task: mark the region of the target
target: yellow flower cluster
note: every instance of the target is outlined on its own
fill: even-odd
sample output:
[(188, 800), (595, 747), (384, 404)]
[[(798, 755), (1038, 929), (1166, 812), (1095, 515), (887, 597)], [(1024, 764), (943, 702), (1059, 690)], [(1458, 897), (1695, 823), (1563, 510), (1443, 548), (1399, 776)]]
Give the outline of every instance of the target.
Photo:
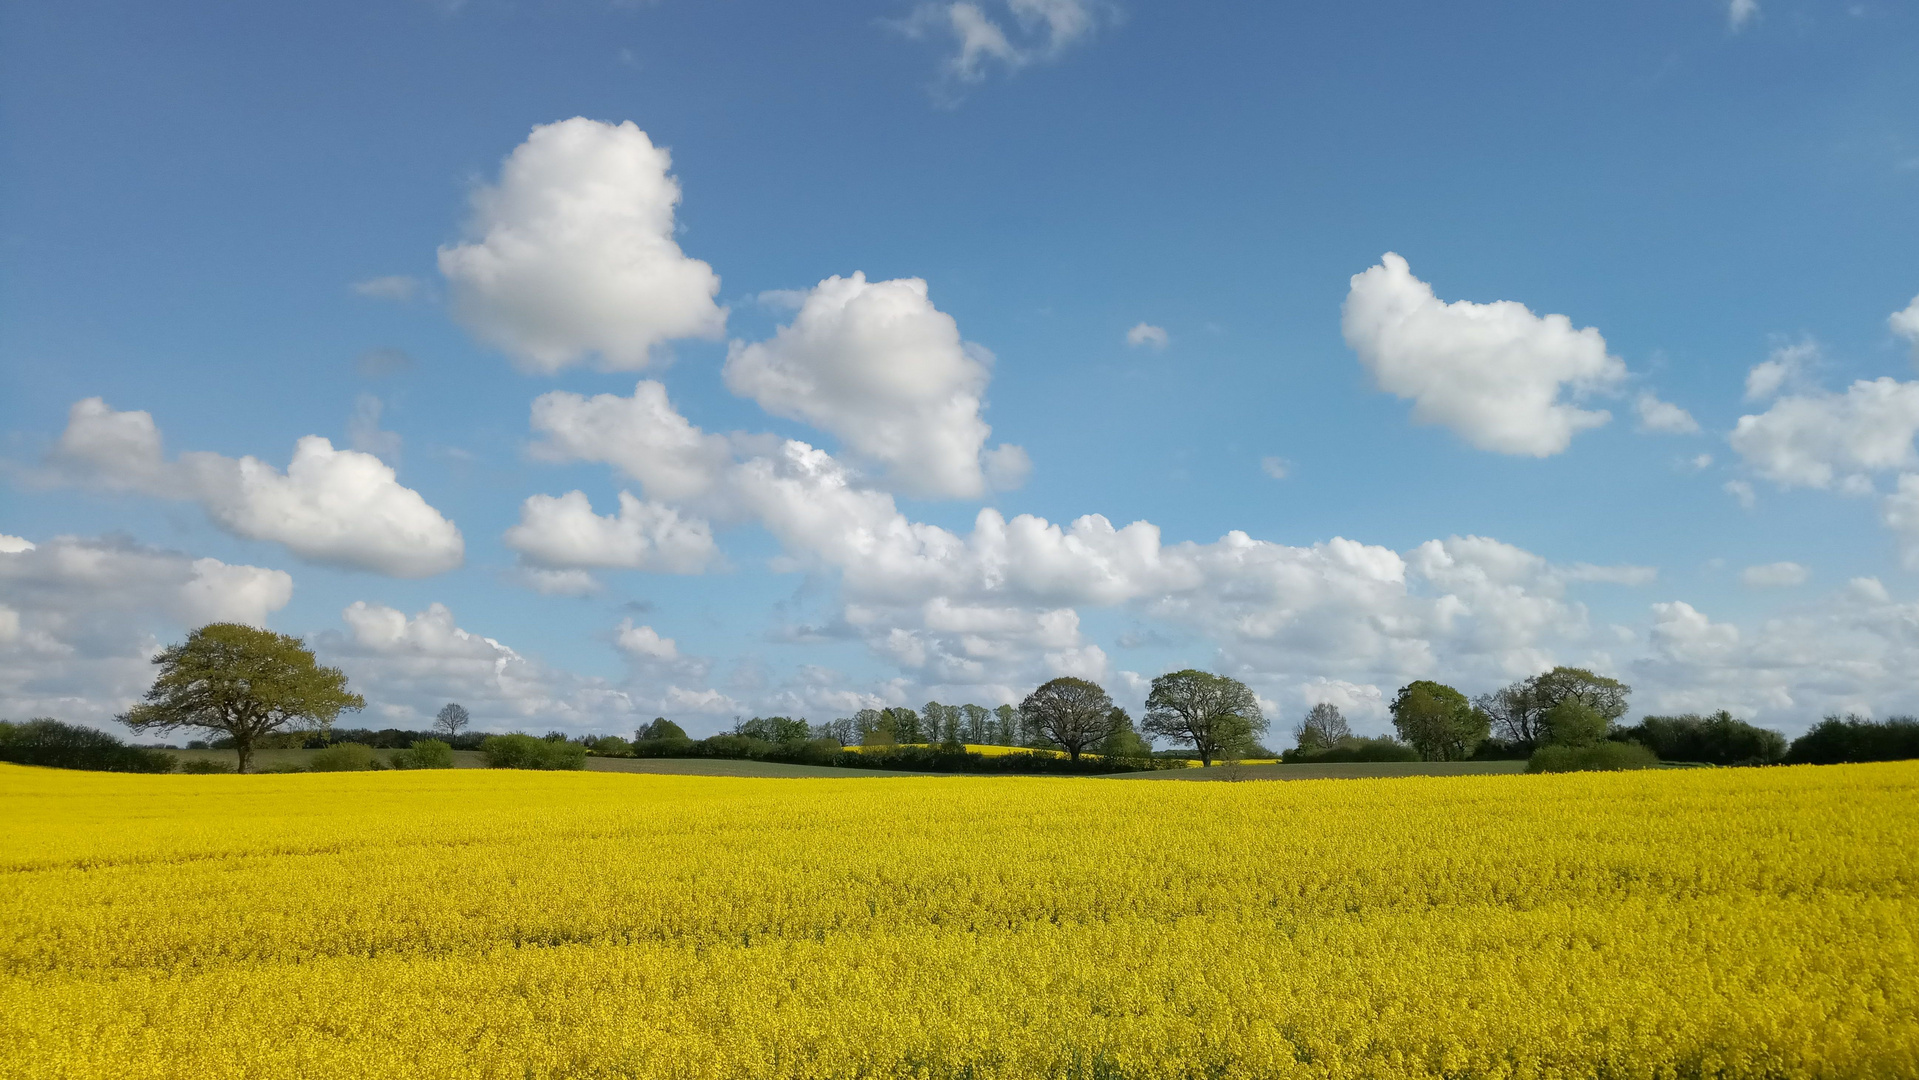
[(1140, 784), (1095, 779), (1000, 777), (809, 780), (481, 771), (265, 776), (125, 776), (0, 767), (0, 1078), (267, 1078), (1245, 1078), (1919, 1077), (1919, 763), (1828, 767), (1278, 783)]

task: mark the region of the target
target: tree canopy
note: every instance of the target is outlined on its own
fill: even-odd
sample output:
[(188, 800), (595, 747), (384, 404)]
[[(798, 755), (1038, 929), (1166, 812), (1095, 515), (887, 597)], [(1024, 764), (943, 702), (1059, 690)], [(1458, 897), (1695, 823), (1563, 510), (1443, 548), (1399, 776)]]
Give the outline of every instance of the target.
[(1302, 721), (1294, 730), (1295, 743), (1300, 751), (1309, 752), (1331, 748), (1352, 737), (1352, 732), (1340, 709), (1331, 703), (1318, 703), (1311, 708)]
[(161, 671), (142, 702), (118, 719), (134, 732), (164, 732), (186, 727), (222, 733), (233, 740), (240, 773), (249, 770), (254, 744), (272, 732), (328, 728), (341, 711), (364, 709), (364, 698), (347, 690), (347, 678), (339, 669), (319, 665), (301, 639), (238, 623), (213, 623), (192, 631), (184, 643), (169, 646), (152, 660)]
[(1610, 723), (1625, 713), (1631, 688), (1615, 679), (1598, 675), (1588, 669), (1559, 666), (1475, 699), (1474, 705), (1488, 717), (1492, 735), (1515, 749), (1529, 752), (1549, 741), (1546, 725), (1547, 715), (1563, 701), (1574, 700), (1589, 708)]
[(680, 725), (663, 717), (657, 717), (637, 730), (635, 739), (644, 740), (675, 739), (687, 739), (688, 735)]
[(1490, 723), (1485, 713), (1475, 708), (1461, 692), (1450, 686), (1420, 679), (1400, 689), (1390, 707), (1394, 725), (1401, 739), (1410, 744), (1428, 761), (1466, 760), (1487, 736)]
[(1054, 742), (1075, 762), (1085, 750), (1109, 737), (1115, 729), (1114, 705), (1107, 693), (1096, 683), (1070, 676), (1053, 679), (1034, 690), (1020, 705), (1019, 711), (1038, 732)]
[(1143, 731), (1191, 745), (1201, 758), (1203, 765), (1210, 766), (1214, 759), (1249, 745), (1256, 734), (1263, 734), (1269, 726), (1252, 691), (1242, 683), (1230, 677), (1189, 669), (1155, 677), (1146, 702)]

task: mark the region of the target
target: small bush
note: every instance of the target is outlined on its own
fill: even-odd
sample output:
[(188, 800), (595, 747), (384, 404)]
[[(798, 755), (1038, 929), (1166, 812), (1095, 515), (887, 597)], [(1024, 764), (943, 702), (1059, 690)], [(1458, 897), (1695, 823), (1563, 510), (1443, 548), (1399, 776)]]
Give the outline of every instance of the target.
[(237, 768), (235, 763), (217, 759), (189, 759), (179, 763), (178, 771), (188, 774), (202, 775), (235, 773)]
[(409, 748), (395, 752), (390, 760), (394, 769), (446, 769), (454, 767), (453, 749), (448, 743), (438, 739), (414, 740)]
[(520, 733), (490, 736), (480, 746), (489, 767), (550, 770), (579, 770), (585, 767), (586, 747), (578, 743), (541, 739)]
[(1834, 764), (1839, 763), (1902, 760), (1919, 758), (1919, 720), (1906, 716), (1877, 721), (1855, 715), (1829, 716), (1792, 743), (1784, 760), (1796, 764)]
[(256, 772), (264, 774), (282, 774), (303, 773), (309, 771), (306, 766), (295, 760), (277, 761), (255, 770)]
[(50, 718), (40, 718), (21, 723), (0, 722), (0, 761), (60, 768), (118, 772), (161, 773), (171, 771), (176, 764), (173, 756), (161, 751), (128, 746), (110, 734), (82, 726), (66, 724)]
[(1605, 742), (1581, 746), (1554, 745), (1540, 748), (1529, 760), (1527, 771), (1531, 773), (1558, 773), (1580, 771), (1617, 771), (1649, 768), (1658, 765), (1658, 758), (1652, 751), (1636, 743)]
[(615, 736), (606, 736), (594, 740), (590, 743), (588, 748), (595, 756), (612, 757), (621, 757), (632, 756), (632, 747), (626, 740)]
[(383, 768), (373, 748), (359, 743), (338, 743), (314, 753), (308, 764), (310, 770), (316, 772), (364, 771)]
[(1330, 747), (1306, 751), (1295, 749), (1284, 754), (1282, 760), (1288, 763), (1415, 762), (1421, 760), (1418, 751), (1413, 747), (1389, 738), (1369, 738), (1349, 737)]

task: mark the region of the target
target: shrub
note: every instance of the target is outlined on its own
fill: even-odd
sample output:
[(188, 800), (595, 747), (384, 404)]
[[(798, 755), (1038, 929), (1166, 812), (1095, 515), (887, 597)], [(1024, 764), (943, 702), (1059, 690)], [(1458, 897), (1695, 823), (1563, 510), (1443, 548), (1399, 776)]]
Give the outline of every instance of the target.
[(454, 767), (453, 751), (449, 743), (436, 739), (426, 739), (413, 741), (409, 748), (395, 752), (390, 760), (394, 769), (445, 769)]
[(1658, 765), (1658, 759), (1652, 751), (1636, 743), (1606, 742), (1582, 746), (1552, 745), (1538, 749), (1529, 760), (1527, 771), (1531, 773), (1555, 773), (1581, 771), (1616, 771), (1648, 768)]
[(309, 770), (316, 772), (364, 771), (383, 768), (372, 747), (358, 743), (338, 743), (314, 753), (309, 762)]
[(303, 773), (309, 771), (304, 765), (295, 760), (284, 760), (274, 762), (263, 767), (255, 769), (255, 772), (265, 774), (282, 774)]
[(520, 733), (488, 736), (480, 746), (489, 767), (552, 770), (579, 770), (585, 767), (586, 747), (578, 743), (543, 739)]
[(1637, 725), (1617, 731), (1615, 738), (1640, 743), (1665, 761), (1693, 762), (1723, 766), (1767, 765), (1783, 761), (1787, 751), (1786, 740), (1778, 732), (1757, 727), (1734, 718), (1724, 710), (1712, 715), (1647, 716)]
[(1414, 747), (1390, 738), (1371, 738), (1349, 737), (1332, 746), (1313, 750), (1293, 749), (1284, 754), (1282, 760), (1288, 763), (1412, 762), (1421, 760), (1420, 754)]
[(588, 749), (597, 756), (614, 757), (621, 757), (632, 756), (632, 747), (627, 741), (616, 736), (606, 736), (594, 740), (590, 743)]
[(233, 763), (216, 759), (190, 759), (179, 763), (178, 769), (181, 773), (202, 775), (235, 773), (237, 766)]
[(677, 737), (669, 737), (637, 739), (630, 744), (630, 752), (634, 757), (651, 758), (665, 758), (695, 756), (692, 751), (694, 740), (683, 736)]
[(1919, 758), (1919, 721), (1909, 716), (1892, 717), (1880, 722), (1850, 714), (1844, 717), (1829, 716), (1792, 743), (1785, 759), (1788, 763), (1816, 764), (1900, 760)]
[(636, 740), (655, 740), (680, 739), (691, 741), (685, 730), (675, 723), (664, 718), (656, 718), (636, 731)]
[(161, 751), (129, 746), (110, 734), (82, 726), (66, 724), (50, 718), (40, 718), (21, 723), (0, 722), (0, 761), (60, 768), (120, 772), (159, 773), (171, 771), (176, 764), (173, 756)]

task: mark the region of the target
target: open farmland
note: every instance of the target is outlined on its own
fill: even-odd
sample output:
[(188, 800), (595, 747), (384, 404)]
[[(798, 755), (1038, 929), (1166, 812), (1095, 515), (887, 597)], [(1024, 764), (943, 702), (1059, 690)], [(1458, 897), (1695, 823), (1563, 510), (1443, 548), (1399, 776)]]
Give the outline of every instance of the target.
[(1826, 767), (1247, 784), (1117, 784), (1094, 779), (958, 778), (819, 780), (481, 771), (263, 776), (132, 776), (0, 767), (0, 1077), (1758, 1077), (1919, 1075), (1919, 763)]

